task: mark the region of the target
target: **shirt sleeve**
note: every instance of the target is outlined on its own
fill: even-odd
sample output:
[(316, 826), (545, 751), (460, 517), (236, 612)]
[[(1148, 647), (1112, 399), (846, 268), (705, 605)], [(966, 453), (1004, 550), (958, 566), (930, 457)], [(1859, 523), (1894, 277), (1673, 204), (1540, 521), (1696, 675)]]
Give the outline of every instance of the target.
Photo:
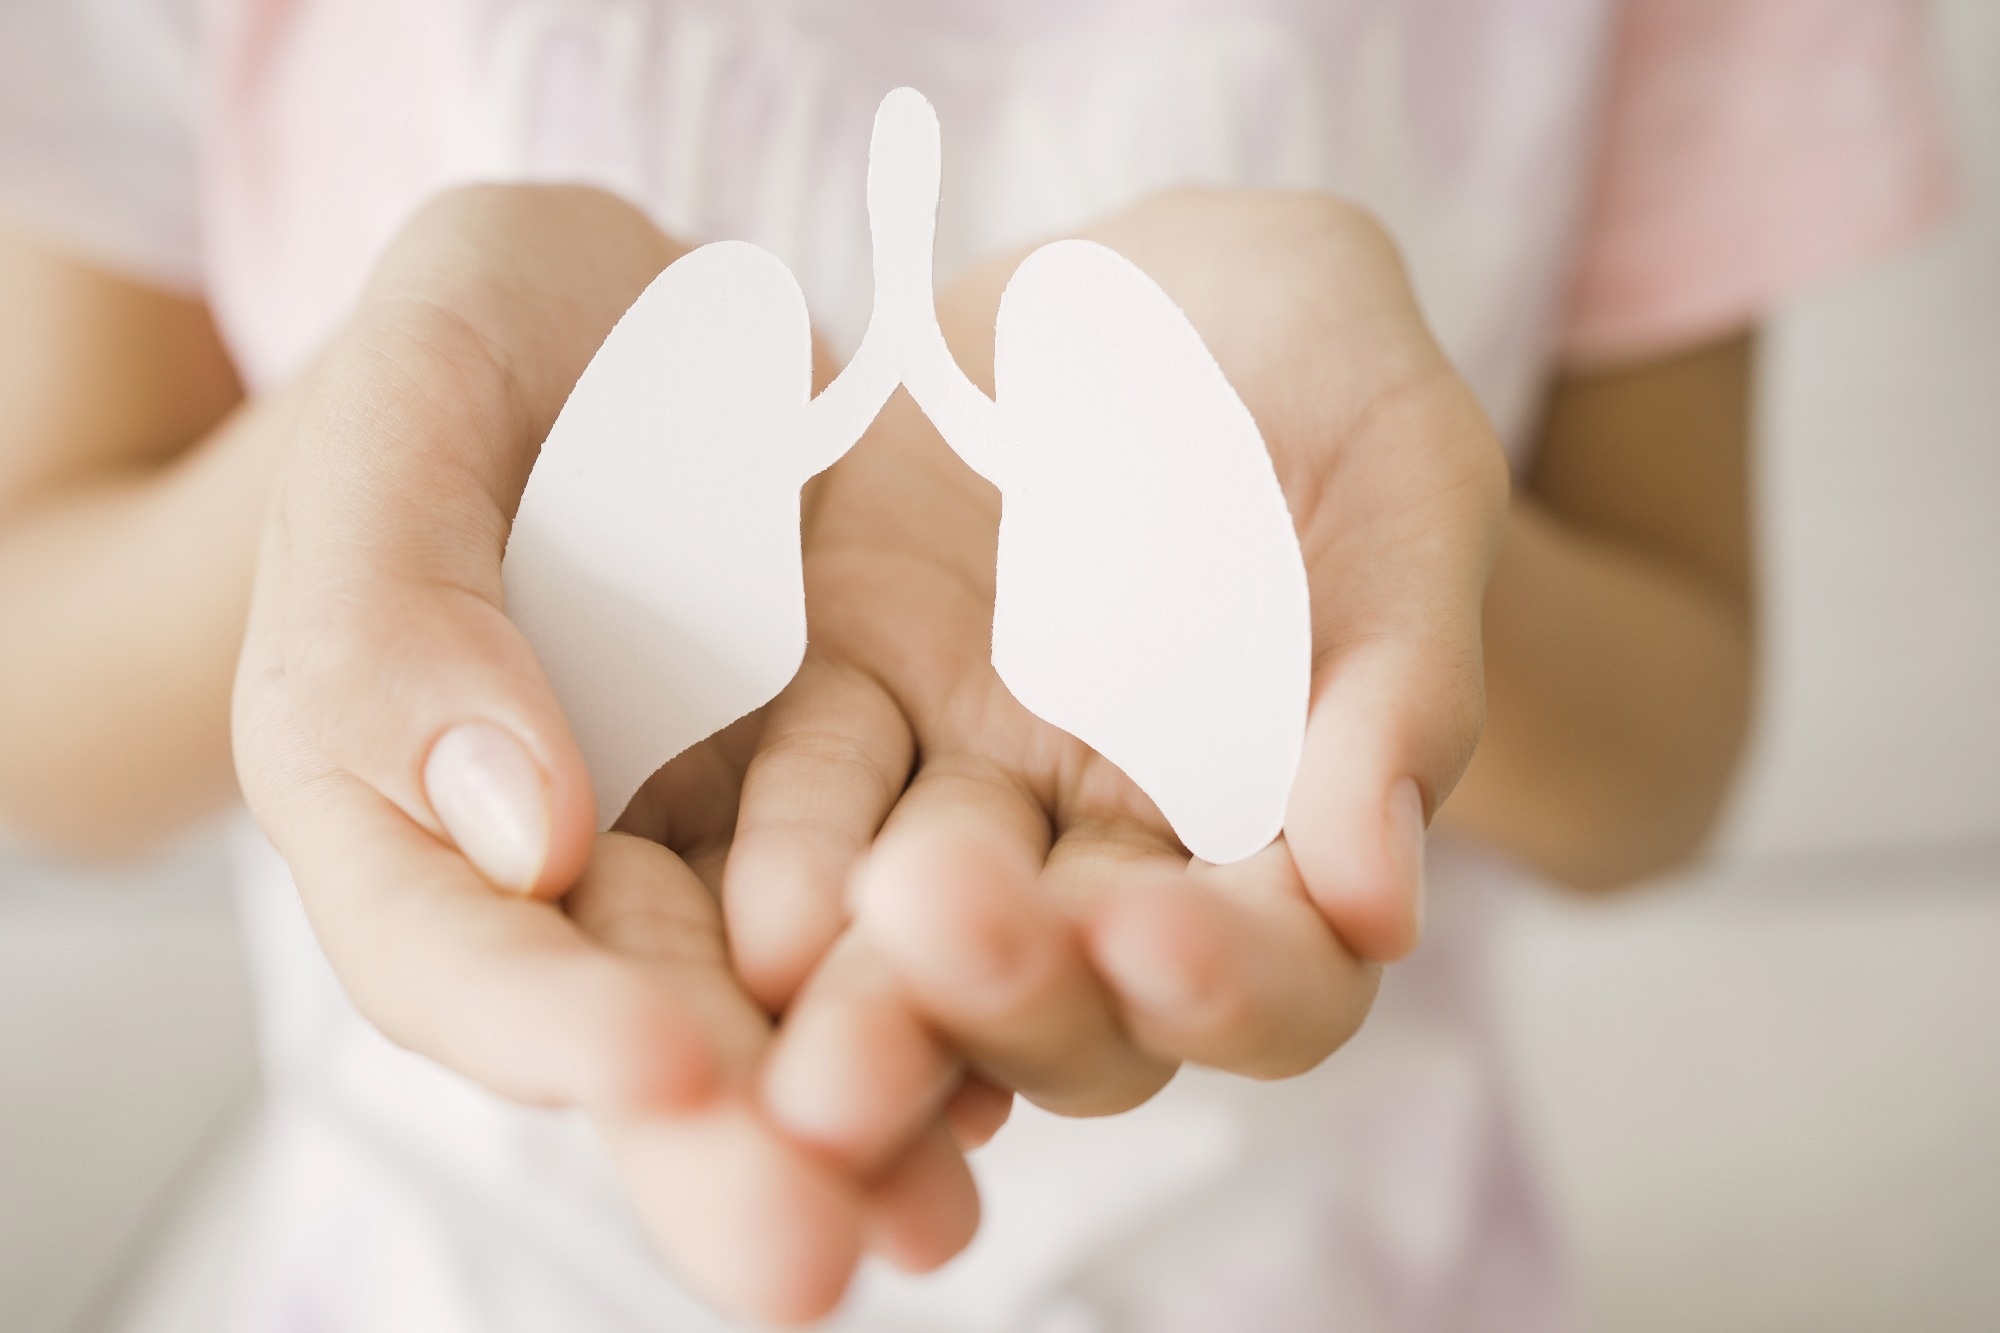
[(199, 186), (196, 155), (198, 33), (194, 0), (0, 0), (0, 220), (96, 263), (153, 284), (190, 292), (200, 287)]
[(1781, 299), (1906, 241), (1947, 212), (1955, 196), (1950, 152), (1923, 0), (1626, 0), (1610, 61), (1601, 152), (1581, 240), (1562, 348), (1570, 363), (1602, 364), (1659, 353), (1745, 326)]

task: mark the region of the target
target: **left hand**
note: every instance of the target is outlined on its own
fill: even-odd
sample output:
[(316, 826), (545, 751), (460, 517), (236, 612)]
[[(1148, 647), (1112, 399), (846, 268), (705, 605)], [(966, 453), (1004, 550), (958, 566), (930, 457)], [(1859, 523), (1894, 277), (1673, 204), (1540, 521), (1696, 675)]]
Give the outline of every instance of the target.
[(1003, 1105), (961, 1103), (867, 1182), (769, 1126), (751, 1082), (773, 1028), (732, 970), (715, 895), (754, 717), (683, 755), (659, 774), (616, 833), (593, 837), (594, 803), (581, 756), (532, 650), (501, 610), (502, 557), (515, 507), (542, 439), (589, 357), (636, 295), (682, 250), (629, 205), (595, 191), (545, 186), (483, 186), (452, 191), (419, 210), (388, 249), (350, 320), (295, 388), (277, 401), (290, 453), (270, 502), (235, 694), (233, 738), (247, 801), (289, 864), (316, 935), (357, 1009), (391, 1039), (512, 1100), (584, 1110), (596, 1119), (639, 1220), (693, 1288), (735, 1316), (796, 1322), (820, 1317), (841, 1297), (864, 1245), (909, 1268), (939, 1264), (971, 1237), (977, 1200), (960, 1149), (992, 1128)]
[[(1428, 335), (1391, 242), (1362, 212), (1325, 196), (1200, 191), (1153, 199), (1089, 233), (1142, 266), (1184, 309), (1259, 422), (1296, 522), (1311, 582), (1315, 669), (1306, 745), (1281, 840), (1244, 863), (1193, 863), (1151, 802), (1113, 765), (1016, 703), (989, 662), (998, 496), (956, 459), (903, 395), (810, 496), (806, 531), (811, 650), (794, 684), (772, 707), (745, 783), (724, 894), (736, 966), (767, 1008), (791, 1010), (763, 1083), (769, 1110), (789, 1131), (863, 1169), (890, 1160), (960, 1087), (965, 1069), (1064, 1114), (1113, 1113), (1149, 1098), (1185, 1059), (1262, 1078), (1304, 1072), (1342, 1044), (1366, 1016), (1382, 963), (1414, 948), (1420, 928), (1423, 826), (1464, 769), (1482, 726), (1480, 601), (1508, 499), (1504, 460), (1478, 405)], [(941, 303), (941, 318), (961, 364), (989, 385), (994, 317), (1011, 261), (972, 272)], [(852, 877), (856, 922), (843, 936)]]

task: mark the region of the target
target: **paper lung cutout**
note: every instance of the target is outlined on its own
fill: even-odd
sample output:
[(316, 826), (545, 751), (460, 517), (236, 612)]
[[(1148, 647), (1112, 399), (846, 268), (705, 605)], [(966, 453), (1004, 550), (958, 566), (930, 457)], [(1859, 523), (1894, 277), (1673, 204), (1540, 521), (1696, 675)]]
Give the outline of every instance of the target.
[(1112, 759), (1157, 803), (1191, 851), (1215, 862), (1248, 856), (1276, 837), (1299, 756), (1309, 687), (1310, 637), (1306, 575), (1291, 519), (1258, 428), (1186, 317), (1141, 270), (1106, 247), (1070, 240), (1046, 246), (1026, 259), (1004, 293), (998, 320), (995, 369), (1004, 475), (992, 660), (1003, 680), (1024, 706)]
[(809, 472), (800, 437), (811, 387), (811, 333), (804, 299), (788, 269), (753, 245), (723, 243), (696, 250), (666, 270), (619, 321), (578, 382), (544, 445), (518, 511), (504, 565), (507, 611), (532, 642), (590, 766), (602, 821), (607, 825), (665, 760), (771, 699), (794, 675), (806, 645), (798, 492)]
[(1023, 705), (1117, 763), (1156, 803), (1193, 854), (1220, 863), (1248, 857), (1277, 836), (1302, 743), (1309, 685), (1310, 625), (1305, 568), (1284, 499), (1256, 424), (1181, 311), (1132, 263), (1094, 242), (1058, 241), (1029, 257), (1004, 292), (996, 335), (996, 399), (987, 399), (951, 359), (934, 312), (931, 259), (940, 173), (937, 118), (920, 94), (900, 88), (882, 102), (871, 146), (868, 192), (875, 270), (875, 310), (855, 357), (831, 386), (810, 401), (810, 333), (805, 303), (791, 274), (770, 254), (740, 242), (704, 246), (667, 269), (625, 314), (578, 383), (545, 445), (521, 503), (504, 565), (508, 611), (536, 648), (588, 761), (606, 825), (661, 763), (776, 696), (795, 672), (806, 646), (798, 490), (857, 440), (900, 383), (963, 459), (1002, 491), (994, 636), (995, 668)]

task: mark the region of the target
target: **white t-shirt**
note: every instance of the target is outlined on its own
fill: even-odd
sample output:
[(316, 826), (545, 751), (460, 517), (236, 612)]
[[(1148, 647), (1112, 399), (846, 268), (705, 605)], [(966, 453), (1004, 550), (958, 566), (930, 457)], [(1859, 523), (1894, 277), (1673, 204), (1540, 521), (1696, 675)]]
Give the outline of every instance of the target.
[[(851, 343), (866, 318), (869, 274), (861, 184), (869, 119), (883, 90), (908, 82), (937, 104), (946, 133), (940, 267), (1058, 232), (1158, 188), (1188, 182), (1331, 189), (1373, 207), (1403, 244), (1427, 317), (1519, 457), (1558, 343), (1588, 217), (1593, 111), (1612, 44), (1613, 0), (976, 0), (434, 0), (218, 0), (196, 21), (189, 0), (16, 0), (0, 14), (0, 209), (120, 268), (207, 293), (253, 389), (280, 383), (338, 326), (376, 252), (425, 195), (465, 179), (582, 179), (620, 190), (684, 237), (753, 239), (789, 263), (835, 345)], [(837, 1327), (872, 1332), (1557, 1329), (1564, 1323), (1560, 1263), (1506, 1104), (1484, 965), (1491, 920), (1519, 878), (1477, 851), (1436, 847), (1426, 947), (1393, 970), (1364, 1033), (1313, 1075), (1264, 1086), (1190, 1070), (1144, 1109), (1109, 1121), (1064, 1121), (1024, 1108), (976, 1162), (987, 1218), (970, 1252), (928, 1279), (868, 1270)], [(514, 1107), (382, 1039), (350, 1008), (313, 941), (282, 863), (254, 833), (242, 840), (242, 901), (261, 1005), (270, 1095), (242, 1327), (263, 1331), (710, 1330), (721, 1326), (683, 1294), (639, 1238), (590, 1133), (574, 1116)], [(1883, 242), (1924, 193), (1905, 182), (1890, 211), (1847, 208), (1853, 247)], [(1770, 286), (1754, 274), (1721, 284), (1697, 317), (1741, 317)], [(1611, 299), (1591, 311), (1620, 348), (1644, 344), (1645, 313)], [(1640, 258), (1672, 252), (1671, 193), (1652, 188)], [(1683, 114), (1675, 136), (1702, 140)]]

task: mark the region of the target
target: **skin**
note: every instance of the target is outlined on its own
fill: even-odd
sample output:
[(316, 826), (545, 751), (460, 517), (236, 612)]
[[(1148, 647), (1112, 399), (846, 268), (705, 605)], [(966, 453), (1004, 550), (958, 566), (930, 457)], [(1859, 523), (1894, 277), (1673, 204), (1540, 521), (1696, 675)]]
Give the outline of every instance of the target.
[[(744, 972), (770, 1002), (818, 959), (764, 1083), (772, 1111), (795, 1132), (862, 1168), (896, 1149), (950, 1087), (962, 1055), (985, 1076), (1063, 1114), (1111, 1114), (1150, 1098), (1186, 1058), (1252, 1076), (1281, 1077), (1311, 1068), (1356, 1031), (1373, 998), (1380, 961), (1406, 953), (1417, 937), (1418, 848), (1396, 845), (1389, 802), (1398, 783), (1413, 782), (1427, 806), (1449, 793), (1476, 741), (1481, 711), (1479, 599), (1505, 514), (1506, 471), (1490, 427), (1423, 327), (1391, 244), (1358, 209), (1306, 195), (1181, 193), (1152, 200), (1093, 231), (1157, 279), (1193, 321), (1259, 422), (1297, 520), (1314, 598), (1315, 695), (1285, 839), (1233, 867), (1193, 866), (1152, 804), (1115, 768), (1014, 702), (988, 660), (998, 496), (963, 467), (905, 402), (827, 478), (808, 523), (810, 659), (772, 714), (746, 784), (726, 900)], [(941, 303), (947, 337), (972, 376), (990, 381), (993, 320), (1013, 257), (969, 274)], [(870, 773), (843, 819), (802, 826), (794, 811), (828, 784), (827, 755)], [(843, 889), (870, 840), (876, 848), (857, 884), (860, 929), (837, 944)], [(782, 919), (798, 952), (774, 957), (755, 949)], [(813, 940), (798, 925), (812, 918), (828, 933)]]
[[(1430, 806), (1452, 791), (1480, 726), (1482, 609), (1505, 707), (1497, 753), (1476, 770), (1455, 822), (1588, 887), (1629, 881), (1691, 854), (1719, 806), (1748, 711), (1748, 581), (1742, 479), (1746, 342), (1570, 385), (1553, 403), (1535, 490), (1503, 521), (1491, 432), (1426, 335), (1386, 238), (1356, 209), (1309, 196), (1197, 193), (1155, 199), (1094, 232), (1147, 270), (1186, 309), (1259, 421), (1298, 522), (1314, 593), (1316, 678), (1306, 751), (1281, 844), (1235, 867), (1192, 865), (1150, 803), (1111, 766), (1015, 705), (986, 659), (998, 497), (965, 471), (906, 402), (829, 475), (807, 528), (813, 650), (792, 691), (776, 704), (745, 788), (727, 902), (744, 974), (768, 1002), (790, 1002), (785, 1036), (763, 1079), (768, 1105), (792, 1131), (863, 1169), (895, 1152), (968, 1068), (1063, 1114), (1114, 1113), (1146, 1099), (1186, 1060), (1266, 1079), (1308, 1070), (1352, 1035), (1373, 996), (1374, 966), (1413, 947), (1420, 922), (1420, 866), (1400, 857), (1385, 808), (1396, 783), (1414, 779)], [(967, 276), (942, 303), (948, 339), (976, 379), (990, 375), (993, 317), (1011, 258)], [(1476, 595), (1496, 546), (1499, 566), (1483, 605)], [(851, 795), (840, 811), (815, 793), (837, 786)], [(1679, 456), (1696, 439), (1723, 458)], [(852, 902), (855, 926), (830, 946)], [(1607, 438), (1630, 457), (1604, 462)]]
[(1534, 472), (1516, 502), (1486, 599), (1488, 732), (1442, 819), (1447, 827), (1503, 846), (1560, 882), (1584, 890), (1609, 890), (1668, 871), (1697, 855), (1722, 808), (1748, 725), (1752, 705), (1755, 593), (1748, 476), (1754, 337), (1743, 333), (1646, 363), (1570, 377), (1557, 387), (1545, 418)]
[(20, 236), (0, 233), (0, 493), (0, 620), (6, 627), (0, 678), (0, 822), (42, 841), (97, 856), (133, 853), (227, 803), (234, 789), (227, 733), (230, 683), (248, 598), (252, 552), (278, 451), (247, 413), (231, 418), (242, 394), (207, 311), (194, 302), (102, 273)]
[[(359, 1009), (388, 1035), (515, 1100), (582, 1108), (596, 1115), (643, 1225), (698, 1291), (734, 1314), (787, 1324), (816, 1317), (835, 1304), (864, 1248), (919, 1270), (940, 1263), (970, 1240), (978, 1207), (961, 1149), (996, 1126), (991, 1110), (933, 1117), (864, 1179), (778, 1132), (754, 1105), (750, 1075), (771, 1037), (771, 1022), (732, 971), (715, 892), (751, 727), (734, 730), (688, 754), (660, 778), (630, 825), (654, 836), (594, 835), (588, 776), (531, 650), (501, 611), (500, 563), (509, 523), (539, 443), (593, 350), (648, 281), (682, 251), (626, 205), (587, 191), (478, 189), (449, 194), (423, 211), (385, 256), (352, 322), (297, 392), (289, 465), (271, 501), (236, 691), (234, 733), (246, 799), (290, 863), (316, 934)], [(423, 760), (436, 736), (474, 717), (518, 736), (545, 776), (555, 835), (538, 880), (522, 895), (498, 895), (452, 847), (424, 791)]]
[[(998, 1127), (1013, 1089), (1078, 1115), (1136, 1105), (1187, 1059), (1266, 1078), (1311, 1067), (1362, 1021), (1380, 964), (1416, 944), (1422, 862), (1393, 802), (1412, 783), (1424, 811), (1585, 887), (1630, 882), (1690, 855), (1720, 804), (1746, 721), (1751, 640), (1744, 467), (1750, 339), (1563, 381), (1552, 395), (1540, 462), (1511, 507), (1492, 433), (1424, 331), (1391, 245), (1361, 212), (1306, 195), (1184, 194), (1151, 201), (1093, 231), (1151, 272), (1186, 309), (1265, 430), (1314, 575), (1317, 669), (1308, 749), (1283, 842), (1238, 867), (1191, 866), (1148, 803), (1109, 765), (1014, 706), (985, 660), (997, 501), (899, 396), (863, 443), (808, 493), (809, 663), (779, 702), (664, 769), (611, 835), (592, 835), (588, 779), (532, 656), (499, 609), (499, 563), (509, 520), (546, 425), (612, 320), (678, 249), (625, 206), (590, 192), (521, 186), (451, 194), (409, 224), (347, 327), (297, 385), (245, 405), (202, 307), (104, 274), (17, 237), (0, 241), (0, 402), (0, 623), (24, 628), (0, 663), (0, 820), (50, 842), (101, 855), (144, 844), (231, 800), (227, 716), (236, 653), (235, 756), (249, 802), (291, 862), (319, 938), (360, 1008), (392, 1037), (516, 1099), (590, 1110), (660, 1248), (721, 1307), (748, 1318), (797, 1322), (831, 1306), (866, 1248), (922, 1269), (963, 1247), (978, 1216), (960, 1151)], [(451, 846), (423, 790), (424, 757), (449, 726), (478, 718), (518, 737), (546, 778), (552, 839), (528, 894), (497, 894)], [(940, 301), (953, 351), (976, 378), (990, 367), (992, 313), (1011, 258), (969, 272)]]

